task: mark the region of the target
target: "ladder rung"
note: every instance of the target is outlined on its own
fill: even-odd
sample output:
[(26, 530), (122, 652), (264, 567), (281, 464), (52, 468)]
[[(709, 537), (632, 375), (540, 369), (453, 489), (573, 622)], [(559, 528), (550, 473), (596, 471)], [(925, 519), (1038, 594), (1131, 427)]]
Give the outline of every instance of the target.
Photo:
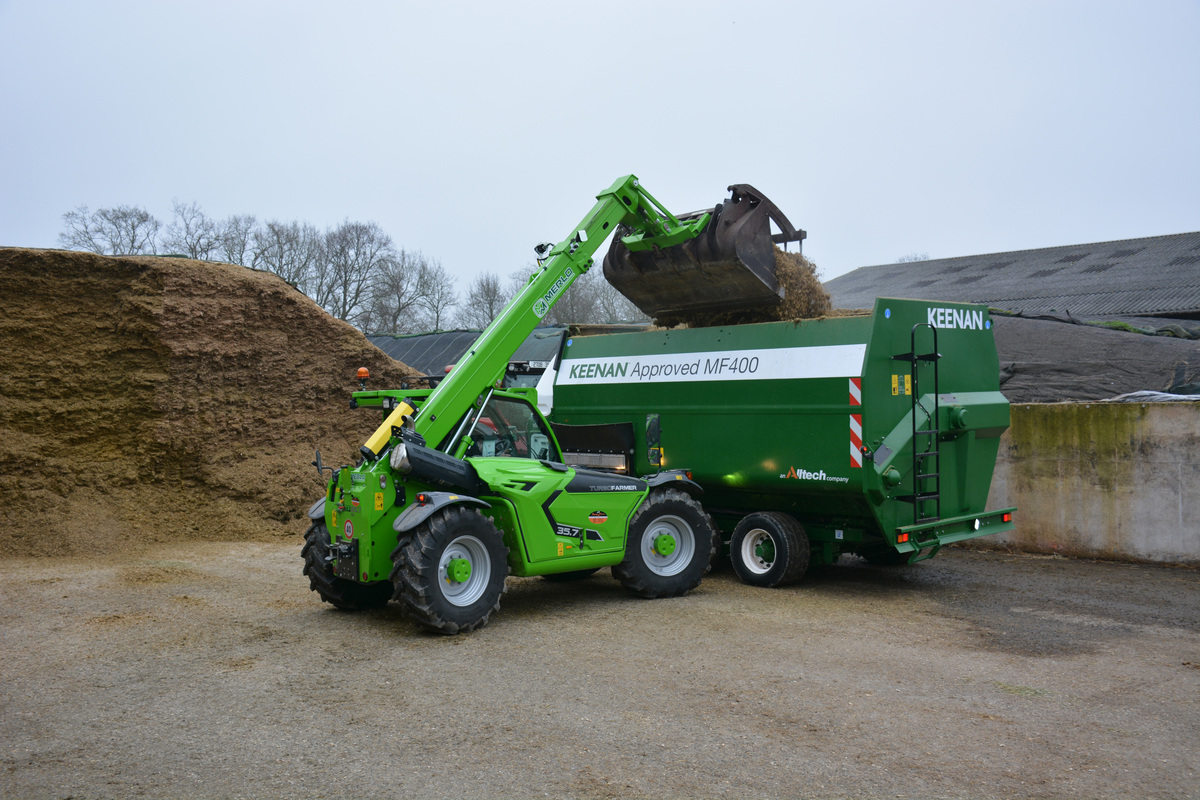
[[(892, 356), (893, 360), (911, 363), (913, 419), (913, 467), (912, 493), (896, 498), (913, 505), (913, 515), (916, 525), (940, 521), (940, 453), (938, 449), (943, 432), (938, 427), (940, 391), (938, 376), (938, 362), (942, 356), (937, 351), (937, 330), (932, 325), (932, 350), (920, 353), (917, 349), (917, 331), (920, 324), (913, 327), (910, 352)], [(934, 398), (933, 411), (926, 410), (918, 401), (920, 394), (918, 383), (923, 363), (932, 363), (932, 387)], [(918, 424), (928, 424), (928, 429), (916, 430)], [(918, 410), (924, 414), (924, 420), (918, 420)], [(925, 452), (920, 452), (920, 442), (924, 442)], [(929, 555), (937, 550), (936, 543)]]

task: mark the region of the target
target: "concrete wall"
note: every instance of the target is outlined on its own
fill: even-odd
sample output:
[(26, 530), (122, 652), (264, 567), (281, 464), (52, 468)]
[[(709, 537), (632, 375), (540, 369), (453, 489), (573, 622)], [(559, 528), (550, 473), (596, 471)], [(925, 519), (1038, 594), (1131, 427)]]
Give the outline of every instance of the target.
[(1013, 404), (1011, 426), (1002, 439), (989, 497), (989, 508), (1017, 506), (1016, 530), (978, 542), (1009, 545), (1025, 551), (1058, 553), (1080, 556), (1170, 562), (1200, 563), (1200, 403), (1121, 404)]

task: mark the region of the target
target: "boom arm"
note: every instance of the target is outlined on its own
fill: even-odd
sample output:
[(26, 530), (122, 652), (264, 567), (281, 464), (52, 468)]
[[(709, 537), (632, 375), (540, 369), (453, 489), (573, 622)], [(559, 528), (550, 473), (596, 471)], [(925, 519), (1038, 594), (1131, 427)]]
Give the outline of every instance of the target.
[[(593, 264), (593, 255), (618, 225), (625, 225), (633, 231), (621, 240), (632, 251), (666, 247), (692, 239), (705, 229), (711, 215), (681, 222), (641, 188), (636, 176), (627, 175), (597, 196), (597, 202), (568, 238), (558, 243), (543, 260), (541, 267), (495, 319), (491, 322), (447, 377), (440, 382), (413, 418), (415, 429), (433, 447), (443, 440), (481, 394), (501, 379), (510, 357), (579, 275), (587, 271)], [(368, 460), (376, 460), (390, 441), (393, 426), (399, 426), (406, 415), (413, 415), (414, 409), (402, 402), (360, 449)]]

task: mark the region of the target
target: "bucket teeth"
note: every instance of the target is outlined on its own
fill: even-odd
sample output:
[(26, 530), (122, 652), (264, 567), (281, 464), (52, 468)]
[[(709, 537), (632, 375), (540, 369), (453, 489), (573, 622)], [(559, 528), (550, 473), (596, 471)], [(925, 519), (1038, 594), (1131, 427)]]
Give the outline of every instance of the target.
[[(704, 232), (683, 244), (655, 250), (632, 252), (619, 240), (624, 232), (619, 230), (603, 262), (604, 273), (608, 281), (640, 309), (652, 318), (722, 311), (732, 311), (777, 305), (786, 294), (776, 278), (774, 250), (777, 243), (804, 240), (805, 231), (795, 229), (774, 203), (746, 183), (729, 186), (731, 197), (714, 208), (683, 215), (679, 219), (693, 219), (705, 213), (713, 216)], [(779, 228), (780, 234), (772, 234), (771, 221)]]

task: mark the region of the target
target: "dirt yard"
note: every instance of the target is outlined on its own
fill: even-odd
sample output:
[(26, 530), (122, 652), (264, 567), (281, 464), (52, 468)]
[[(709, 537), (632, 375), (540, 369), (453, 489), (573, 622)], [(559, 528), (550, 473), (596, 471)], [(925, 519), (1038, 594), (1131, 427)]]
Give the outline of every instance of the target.
[(918, 566), (887, 569), (848, 560), (806, 584), (782, 590), (751, 589), (720, 569), (687, 597), (644, 602), (627, 594), (604, 571), (574, 587), (513, 578), (499, 614), (481, 632), (449, 638), (420, 633), (394, 608), (351, 616), (322, 605), (300, 576), (300, 534), (291, 542), (161, 544), (135, 555), (0, 561), (0, 642), (9, 676), (0, 689), (0, 798), (206, 797), (633, 798), (1185, 798), (1200, 797), (1200, 571), (954, 550)]

